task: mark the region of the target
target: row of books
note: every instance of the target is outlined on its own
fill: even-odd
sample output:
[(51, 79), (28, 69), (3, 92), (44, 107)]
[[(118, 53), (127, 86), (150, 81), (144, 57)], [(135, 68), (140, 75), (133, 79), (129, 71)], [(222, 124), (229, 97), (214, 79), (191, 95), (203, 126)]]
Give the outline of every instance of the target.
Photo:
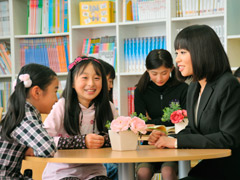
[(85, 25), (100, 24), (111, 23), (115, 22), (115, 2), (111, 1), (87, 1), (83, 2), (80, 2), (79, 5), (80, 25)]
[(102, 37), (85, 39), (83, 40), (82, 51), (82, 55), (91, 56), (101, 59), (107, 62), (112, 65), (115, 69), (116, 71), (116, 36), (105, 36), (107, 37)]
[(68, 32), (68, 0), (28, 0), (28, 4), (27, 2), (28, 8), (28, 15), (27, 19), (28, 23), (28, 34), (42, 34), (55, 33)]
[(8, 42), (0, 42), (0, 74), (2, 75), (11, 74), (12, 70), (11, 60), (10, 51), (10, 43)]
[(145, 60), (149, 52), (155, 49), (166, 49), (166, 36), (155, 36), (153, 37), (144, 37), (128, 38), (124, 39), (124, 60), (125, 66), (124, 71), (127, 72), (143, 72), (145, 69)]
[(0, 1), (0, 36), (6, 36), (10, 35), (10, 25), (9, 10), (9, 4), (8, 0), (4, 0), (6, 1)]
[(122, 5), (123, 11), (123, 22), (126, 21), (132, 20), (135, 21), (139, 21), (155, 19), (161, 19), (166, 17), (166, 0), (123, 0), (123, 7)]
[(127, 90), (128, 94), (127, 92), (128, 97), (127, 95), (128, 101), (128, 116), (129, 116), (133, 113), (135, 112), (134, 101), (134, 92), (136, 88), (137, 87), (128, 87)]
[[(216, 33), (218, 36), (223, 45), (224, 45), (224, 26), (222, 25), (218, 25), (214, 26), (210, 26)], [(178, 33), (183, 29), (176, 29), (177, 33)]]
[(60, 37), (38, 38), (22, 39), (20, 40), (21, 62), (21, 66), (23, 66), (26, 64), (32, 63), (36, 63), (44, 65), (49, 67), (55, 71), (56, 72), (67, 72), (67, 68), (69, 64), (69, 40), (68, 36), (66, 37)]
[(186, 17), (191, 16), (206, 15), (223, 13), (224, 11), (224, 0), (176, 0), (176, 17)]
[(11, 94), (11, 82), (0, 82), (0, 107), (3, 107), (3, 112), (6, 112), (6, 110), (8, 106), (8, 100)]

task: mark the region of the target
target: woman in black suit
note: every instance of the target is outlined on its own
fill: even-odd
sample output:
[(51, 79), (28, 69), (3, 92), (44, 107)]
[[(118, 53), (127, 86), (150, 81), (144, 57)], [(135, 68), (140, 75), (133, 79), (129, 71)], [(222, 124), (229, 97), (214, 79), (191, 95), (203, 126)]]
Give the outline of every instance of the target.
[(206, 148), (231, 149), (233, 154), (229, 157), (209, 160), (203, 160), (189, 172), (189, 176), (183, 179), (207, 179), (212, 180), (231, 179), (240, 179), (240, 92), (240, 85), (236, 78), (232, 75), (228, 58), (220, 41), (213, 29), (206, 25), (193, 25), (182, 30), (175, 39), (176, 61), (178, 69), (183, 77), (192, 77), (193, 81), (189, 87), (187, 97), (187, 108), (189, 123), (187, 127), (177, 134), (170, 138), (159, 132), (153, 131), (149, 138), (149, 144), (153, 144), (158, 148)]

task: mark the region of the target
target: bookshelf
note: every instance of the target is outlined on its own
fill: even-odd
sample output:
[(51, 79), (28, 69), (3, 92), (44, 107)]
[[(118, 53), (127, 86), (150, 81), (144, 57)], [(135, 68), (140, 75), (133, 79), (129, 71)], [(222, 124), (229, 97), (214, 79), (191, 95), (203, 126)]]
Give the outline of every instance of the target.
[[(80, 25), (79, 10), (79, 3), (87, 0), (68, 0), (68, 7), (69, 31), (64, 33), (29, 35), (27, 33), (27, 0), (9, 0), (10, 24), (10, 36), (0, 36), (0, 42), (5, 41), (10, 42), (11, 46), (12, 73), (9, 75), (0, 75), (0, 81), (10, 81), (14, 80), (20, 68), (20, 43), (21, 39), (36, 38), (43, 38), (63, 36), (69, 36), (69, 53), (70, 63), (73, 59), (81, 54), (83, 38), (92, 38), (104, 36), (116, 36), (117, 60), (116, 78), (114, 82), (114, 94), (119, 112), (120, 115), (127, 115), (128, 111), (127, 104), (127, 88), (135, 86), (143, 72), (125, 72), (124, 55), (124, 40), (125, 38), (157, 36), (166, 36), (166, 49), (172, 53), (173, 58), (175, 58), (173, 46), (174, 40), (179, 30), (189, 25), (196, 24), (207, 24), (214, 27), (221, 27), (221, 39), (229, 57), (232, 69), (236, 69), (240, 64), (240, 62), (237, 55), (240, 49), (240, 23), (238, 19), (240, 12), (238, 7), (240, 7), (240, 0), (224, 0), (224, 11), (221, 13), (196, 16), (176, 17), (177, 12), (176, 7), (176, 0), (166, 0), (166, 14), (164, 18), (151, 20), (137, 21), (123, 21), (122, 18), (123, 0), (114, 0), (116, 13), (115, 16), (115, 22), (106, 24), (86, 25)], [(63, 81), (66, 77), (67, 73), (58, 73), (59, 78)]]

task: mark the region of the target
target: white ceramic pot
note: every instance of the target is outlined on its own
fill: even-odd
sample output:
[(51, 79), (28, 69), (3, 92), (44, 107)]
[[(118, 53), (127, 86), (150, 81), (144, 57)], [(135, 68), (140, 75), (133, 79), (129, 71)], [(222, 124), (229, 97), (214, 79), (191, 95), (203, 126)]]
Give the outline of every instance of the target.
[(111, 130), (108, 130), (112, 149), (113, 150), (123, 151), (128, 150), (136, 150), (138, 145), (138, 134), (136, 134), (129, 130), (127, 131), (115, 132)]
[(175, 124), (175, 132), (176, 134), (186, 127), (188, 124), (188, 119), (186, 118), (184, 118), (183, 121)]

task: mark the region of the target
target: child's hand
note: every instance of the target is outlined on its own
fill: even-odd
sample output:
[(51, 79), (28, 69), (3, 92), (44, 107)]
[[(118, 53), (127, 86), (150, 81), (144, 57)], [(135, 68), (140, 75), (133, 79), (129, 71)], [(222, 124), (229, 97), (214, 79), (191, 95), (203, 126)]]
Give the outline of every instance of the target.
[(26, 152), (25, 151), (25, 156), (34, 156), (34, 152), (32, 148), (28, 148)]
[(85, 138), (86, 143), (86, 147), (90, 149), (94, 149), (101, 148), (104, 144), (104, 137), (100, 135), (94, 134), (89, 134), (87, 135), (86, 136), (86, 140)]
[(152, 132), (149, 136), (148, 143), (148, 144), (153, 145), (156, 143), (161, 136), (166, 136), (166, 134), (164, 132), (155, 130), (153, 131)]

